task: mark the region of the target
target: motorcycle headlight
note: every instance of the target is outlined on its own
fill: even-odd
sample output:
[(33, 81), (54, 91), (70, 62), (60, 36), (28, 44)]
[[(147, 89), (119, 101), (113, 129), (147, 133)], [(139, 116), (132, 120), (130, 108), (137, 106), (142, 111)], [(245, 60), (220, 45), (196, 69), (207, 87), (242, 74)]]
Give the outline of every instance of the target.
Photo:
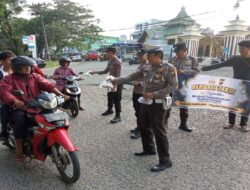
[(46, 101), (41, 99), (39, 99), (39, 102), (43, 108), (48, 109), (53, 109), (57, 107), (57, 101), (56, 97), (54, 98), (50, 101)]

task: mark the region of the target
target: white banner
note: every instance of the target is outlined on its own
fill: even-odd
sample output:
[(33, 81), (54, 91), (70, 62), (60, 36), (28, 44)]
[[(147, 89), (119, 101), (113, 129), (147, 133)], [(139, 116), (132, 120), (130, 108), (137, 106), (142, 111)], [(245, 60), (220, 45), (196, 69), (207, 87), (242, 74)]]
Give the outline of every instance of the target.
[(218, 110), (228, 111), (244, 115), (249, 115), (250, 111), (250, 81), (247, 81), (229, 78), (212, 76), (198, 75), (194, 77), (190, 75), (184, 75), (186, 74), (178, 76), (179, 82), (179, 91), (174, 93), (174, 105), (182, 107), (195, 108), (206, 108)]

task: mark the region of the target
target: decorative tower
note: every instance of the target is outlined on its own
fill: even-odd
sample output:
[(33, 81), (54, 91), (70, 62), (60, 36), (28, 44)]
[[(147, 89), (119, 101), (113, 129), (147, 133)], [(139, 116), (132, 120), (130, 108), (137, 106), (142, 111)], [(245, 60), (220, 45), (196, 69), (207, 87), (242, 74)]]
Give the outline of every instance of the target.
[(225, 27), (225, 31), (220, 32), (225, 35), (224, 40), (224, 52), (227, 57), (231, 57), (231, 56), (239, 54), (238, 49), (238, 43), (246, 38), (247, 34), (249, 34), (248, 30), (248, 26), (246, 25), (244, 20), (240, 20), (239, 15), (237, 15), (235, 20), (229, 21), (230, 24), (226, 26)]
[(196, 23), (196, 21), (187, 14), (185, 7), (181, 7), (181, 10), (175, 18), (171, 19), (168, 23), (164, 25), (165, 29), (165, 36), (167, 41), (169, 45), (172, 45), (181, 42), (185, 42), (188, 48), (189, 55), (196, 57), (198, 56), (199, 40), (203, 37), (200, 33), (200, 24)]

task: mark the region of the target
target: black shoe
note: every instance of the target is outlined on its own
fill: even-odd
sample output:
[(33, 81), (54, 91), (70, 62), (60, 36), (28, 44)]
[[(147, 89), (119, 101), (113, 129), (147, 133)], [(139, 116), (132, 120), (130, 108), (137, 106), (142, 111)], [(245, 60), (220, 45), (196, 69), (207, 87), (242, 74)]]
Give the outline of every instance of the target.
[(121, 117), (120, 116), (116, 116), (115, 118), (110, 121), (110, 123), (114, 124), (120, 122), (121, 122)]
[(172, 163), (170, 159), (168, 162), (163, 164), (164, 163), (159, 163), (159, 164), (151, 168), (151, 172), (158, 172), (163, 171), (171, 167), (172, 165)]
[(147, 151), (143, 151), (141, 152), (135, 152), (135, 156), (143, 156), (156, 155), (156, 152), (155, 151), (145, 152)]
[(2, 141), (6, 139), (7, 137), (7, 133), (2, 131), (0, 134), (0, 140)]
[(102, 112), (102, 116), (106, 116), (114, 113), (112, 110), (108, 110), (103, 113)]
[(131, 130), (129, 131), (132, 133), (134, 133), (138, 131), (138, 128), (137, 127)]
[(181, 125), (180, 124), (179, 129), (184, 131), (187, 132), (192, 132), (193, 131), (190, 127), (189, 129), (187, 125)]
[(132, 139), (137, 139), (141, 137), (140, 132), (136, 132), (129, 137)]

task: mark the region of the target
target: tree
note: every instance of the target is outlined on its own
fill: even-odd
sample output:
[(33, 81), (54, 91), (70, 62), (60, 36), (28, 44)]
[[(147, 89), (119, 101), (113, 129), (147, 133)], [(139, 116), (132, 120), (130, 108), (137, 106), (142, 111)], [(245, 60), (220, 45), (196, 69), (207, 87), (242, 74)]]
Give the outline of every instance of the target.
[(45, 48), (45, 44), (44, 35), (41, 31), (42, 31), (42, 25), (41, 21), (43, 21), (45, 26), (49, 47), (54, 49), (56, 54), (64, 47), (68, 46), (80, 48), (83, 44), (82, 43), (84, 37), (97, 36), (101, 30), (96, 24), (98, 20), (95, 19), (91, 10), (83, 6), (73, 2), (69, 0), (54, 0), (52, 4), (39, 3), (30, 5), (29, 7), (32, 14), (37, 17), (30, 20), (30, 28), (37, 37), (38, 49), (39, 54)]
[(15, 18), (15, 16), (19, 14), (22, 10), (22, 8), (21, 6), (24, 2), (24, 0), (1, 0), (0, 5), (0, 29), (1, 35), (0, 35), (2, 40), (1, 41), (1, 46), (3, 47), (7, 46), (9, 48), (7, 49), (12, 49), (13, 51), (17, 53), (21, 53), (23, 49), (22, 50), (22, 45), (21, 40), (18, 35), (15, 31), (14, 31), (12, 23)]

